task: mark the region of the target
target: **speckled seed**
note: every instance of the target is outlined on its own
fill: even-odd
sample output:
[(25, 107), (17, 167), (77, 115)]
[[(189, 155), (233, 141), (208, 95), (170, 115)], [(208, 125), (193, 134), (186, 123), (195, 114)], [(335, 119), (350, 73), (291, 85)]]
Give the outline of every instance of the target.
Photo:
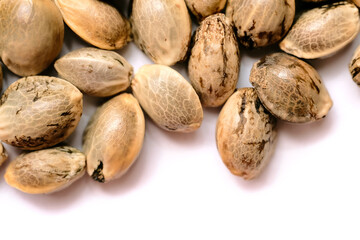
[(63, 20), (59, 11), (52, 1), (36, 0), (0, 0), (0, 56), (4, 64), (14, 73), (21, 76), (35, 75), (41, 72), (47, 68), (60, 52), (62, 47), (64, 35), (64, 27)]
[(247, 180), (253, 179), (258, 176), (269, 161), (275, 147), (276, 129), (276, 119), (267, 112), (262, 105), (256, 93), (253, 88), (243, 88), (234, 93), (225, 104), (221, 111), (217, 122), (216, 131), (216, 140), (219, 153), (224, 163), (233, 174), (240, 176)]
[(213, 14), (221, 12), (224, 8), (226, 3), (226, 0), (185, 0), (186, 3), (189, 9), (195, 16), (198, 20), (202, 20), (207, 17)]
[(234, 22), (240, 42), (245, 46), (250, 48), (257, 47), (264, 47), (272, 44), (280, 40), (288, 31), (292, 24), (295, 14), (295, 0), (229, 0), (226, 10), (226, 15)]
[(2, 143), (0, 143), (0, 166), (8, 159), (8, 155), (7, 152)]
[(0, 139), (4, 142), (23, 149), (30, 150), (35, 150), (52, 146), (66, 139), (75, 129), (80, 119), (82, 112), (82, 94), (78, 89), (68, 82), (58, 78), (42, 76), (34, 76), (20, 79), (12, 83), (4, 93), (1, 99), (0, 114)]
[(67, 187), (84, 175), (86, 166), (85, 155), (75, 148), (66, 146), (62, 146), (22, 154), (9, 164), (4, 177), (7, 183), (11, 186), (23, 192), (31, 194), (40, 194), (56, 192)]
[(274, 53), (264, 57), (253, 65), (250, 76), (250, 81), (256, 90), (261, 101), (266, 108), (275, 116), (283, 120), (296, 123), (300, 123), (311, 122), (323, 118), (327, 115), (333, 104), (328, 92), (321, 80), (319, 75), (313, 67), (303, 61), (284, 53)]
[(139, 69), (132, 82), (131, 86), (134, 94), (142, 107), (157, 125), (165, 130), (177, 132), (190, 132), (194, 131), (200, 127), (203, 117), (203, 112), (200, 100), (192, 86), (176, 71), (169, 67), (161, 65), (145, 65)]
[(191, 20), (184, 0), (151, 0), (134, 0), (132, 10), (131, 21), (133, 29), (134, 40), (138, 47), (143, 51), (156, 63), (170, 66), (184, 59), (187, 53), (191, 38)]
[(102, 50), (94, 48), (82, 48), (69, 53), (64, 56), (55, 62), (55, 67), (60, 76), (73, 84), (86, 94), (99, 97), (104, 97), (111, 96), (125, 90), (129, 87), (133, 72), (133, 67), (121, 56), (115, 52), (111, 51)]
[(115, 97), (107, 102), (98, 109), (91, 119), (85, 131), (83, 148), (87, 158), (87, 170), (89, 175), (95, 180), (101, 182), (107, 182), (120, 177), (125, 174), (135, 161), (142, 147), (145, 131), (145, 122), (143, 113), (137, 100), (130, 94), (125, 93)]
[(78, 35), (87, 42), (97, 47), (110, 50), (122, 48), (125, 45), (131, 40), (130, 35), (130, 23), (120, 14), (116, 8), (105, 2), (97, 0), (54, 0), (60, 10), (67, 25)]
[(300, 58), (311, 59), (323, 57), (334, 53), (342, 48), (352, 41), (358, 35), (360, 24), (359, 11), (355, 5), (349, 2), (342, 1), (312, 9), (302, 14), (287, 35), (280, 44), (280, 48), (284, 51)]
[(217, 14), (209, 17), (202, 21), (200, 27), (197, 29), (195, 37), (195, 43), (191, 53), (188, 69), (191, 82), (199, 96), (201, 101), (204, 106), (215, 107), (222, 105), (235, 90), (238, 79), (240, 64), (240, 55), (236, 38), (230, 20), (223, 14)]
[(355, 83), (360, 86), (360, 45), (356, 50), (352, 59), (350, 63), (349, 68), (350, 72)]

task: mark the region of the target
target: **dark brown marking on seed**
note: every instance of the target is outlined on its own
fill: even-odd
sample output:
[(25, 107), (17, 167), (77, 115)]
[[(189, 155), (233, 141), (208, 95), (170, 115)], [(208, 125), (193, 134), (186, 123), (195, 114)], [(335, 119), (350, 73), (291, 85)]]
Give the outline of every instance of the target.
[(105, 180), (103, 173), (103, 163), (100, 159), (99, 161), (99, 164), (97, 168), (96, 168), (91, 176), (94, 180), (99, 182), (104, 184)]

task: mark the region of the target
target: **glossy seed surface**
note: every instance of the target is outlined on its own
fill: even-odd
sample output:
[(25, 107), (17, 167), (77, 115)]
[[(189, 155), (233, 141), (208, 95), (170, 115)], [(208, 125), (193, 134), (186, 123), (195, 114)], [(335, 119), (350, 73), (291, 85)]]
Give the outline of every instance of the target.
[(360, 86), (360, 45), (356, 50), (353, 56), (349, 66), (349, 69), (352, 76), (352, 78), (356, 84)]
[(189, 9), (194, 15), (200, 21), (211, 15), (221, 12), (224, 8), (227, 1), (225, 0), (185, 0), (186, 3)]

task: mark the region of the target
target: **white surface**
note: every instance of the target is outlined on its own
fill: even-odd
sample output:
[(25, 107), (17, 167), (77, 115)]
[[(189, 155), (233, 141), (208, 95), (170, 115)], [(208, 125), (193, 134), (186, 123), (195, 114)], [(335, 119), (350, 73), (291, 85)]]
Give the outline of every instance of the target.
[[(204, 109), (204, 122), (197, 132), (190, 134), (176, 134), (166, 132), (157, 127), (147, 117), (145, 142), (138, 160), (124, 177), (106, 185), (95, 182), (87, 175), (65, 190), (51, 195), (29, 195), (9, 187), (2, 178), (8, 161), (0, 170), (0, 239), (49, 239), (240, 239), (360, 239), (360, 197), (359, 191), (360, 179), (359, 140), (360, 128), (360, 89), (352, 80), (348, 70), (348, 64), (356, 47), (360, 42), (360, 36), (353, 43), (329, 59), (309, 61), (320, 73), (334, 101), (334, 105), (328, 116), (322, 121), (305, 125), (290, 125), (279, 122), (277, 147), (271, 162), (259, 178), (248, 182), (230, 174), (218, 155), (215, 142), (215, 125), (220, 109)], [(77, 130), (66, 142), (81, 149), (81, 136), (89, 118), (103, 99), (85, 97), (84, 112)], [(238, 87), (250, 86), (248, 79), (251, 65), (265, 54), (275, 50), (246, 51), (242, 50), (241, 74)], [(135, 72), (141, 65), (152, 62), (132, 43), (119, 52), (134, 66)], [(86, 45), (66, 28), (66, 39), (62, 54)], [(6, 71), (4, 89), (17, 78)], [(20, 151), (6, 145), (12, 160)], [(187, 77), (185, 64), (174, 67)], [(48, 74), (55, 74), (52, 69)]]

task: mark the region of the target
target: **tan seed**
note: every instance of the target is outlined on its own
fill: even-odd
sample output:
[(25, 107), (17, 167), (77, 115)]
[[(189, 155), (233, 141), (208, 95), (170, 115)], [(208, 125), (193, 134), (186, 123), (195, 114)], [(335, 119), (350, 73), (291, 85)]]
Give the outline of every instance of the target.
[(360, 51), (360, 45), (356, 50), (354, 54), (350, 63), (349, 68), (350, 72), (355, 83), (360, 86)]
[(214, 14), (221, 12), (224, 8), (226, 3), (226, 0), (185, 0), (186, 3), (189, 9), (195, 16), (198, 20), (202, 20), (211, 15)]
[(8, 155), (7, 152), (2, 143), (0, 143), (0, 166), (8, 159)]

